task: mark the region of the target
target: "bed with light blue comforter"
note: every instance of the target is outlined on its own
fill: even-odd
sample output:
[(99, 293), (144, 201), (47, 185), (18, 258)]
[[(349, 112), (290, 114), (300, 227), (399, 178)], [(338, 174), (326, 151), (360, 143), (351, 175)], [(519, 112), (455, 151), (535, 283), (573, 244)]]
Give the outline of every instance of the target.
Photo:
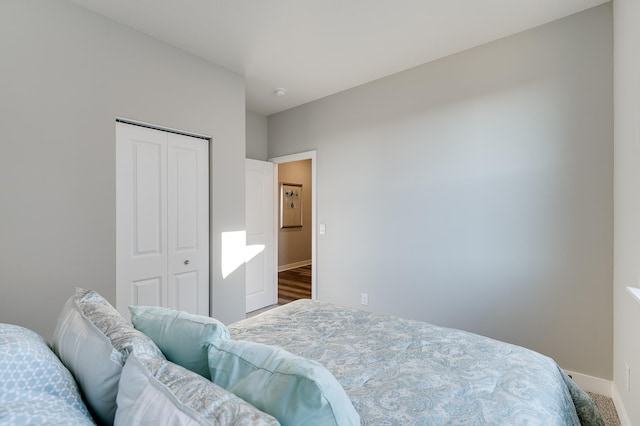
[(426, 323), (343, 308), (335, 305), (309, 300), (300, 300), (231, 325), (229, 329), (233, 339), (248, 340), (281, 347), (295, 354), (320, 362), (334, 375), (343, 387), (360, 416), (363, 425), (435, 425), (454, 424), (477, 425), (603, 425), (602, 419), (592, 399), (569, 378), (552, 359), (530, 350), (467, 332), (435, 326)]

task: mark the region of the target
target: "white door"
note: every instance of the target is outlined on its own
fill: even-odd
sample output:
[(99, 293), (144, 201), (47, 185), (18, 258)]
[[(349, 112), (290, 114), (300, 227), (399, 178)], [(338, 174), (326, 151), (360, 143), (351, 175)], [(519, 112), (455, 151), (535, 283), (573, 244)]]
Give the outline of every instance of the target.
[(168, 307), (202, 315), (209, 315), (209, 195), (208, 140), (117, 122), (116, 130), (116, 309), (129, 319), (128, 305), (151, 305)]
[(277, 303), (277, 282), (275, 274), (274, 239), (274, 163), (246, 159), (246, 243), (247, 247), (246, 278), (246, 313)]

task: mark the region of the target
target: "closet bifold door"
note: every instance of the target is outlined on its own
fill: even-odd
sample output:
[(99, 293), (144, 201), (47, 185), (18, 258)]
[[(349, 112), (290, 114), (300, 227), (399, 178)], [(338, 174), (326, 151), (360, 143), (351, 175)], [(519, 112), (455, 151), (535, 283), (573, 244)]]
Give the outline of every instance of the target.
[(116, 308), (125, 318), (129, 318), (128, 305), (163, 306), (209, 316), (209, 196), (208, 141), (201, 139), (136, 125), (118, 122), (116, 129)]

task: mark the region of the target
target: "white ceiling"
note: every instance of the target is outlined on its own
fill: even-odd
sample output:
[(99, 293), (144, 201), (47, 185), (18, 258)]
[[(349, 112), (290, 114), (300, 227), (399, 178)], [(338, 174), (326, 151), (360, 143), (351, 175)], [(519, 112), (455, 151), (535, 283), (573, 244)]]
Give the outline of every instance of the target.
[[(97, 13), (164, 42), (220, 65), (245, 77), (247, 108), (264, 115), (270, 115), (374, 80), (454, 53), (549, 22), (609, 1), (605, 0), (69, 0)], [(282, 87), (288, 90), (285, 96), (277, 97), (273, 89)]]

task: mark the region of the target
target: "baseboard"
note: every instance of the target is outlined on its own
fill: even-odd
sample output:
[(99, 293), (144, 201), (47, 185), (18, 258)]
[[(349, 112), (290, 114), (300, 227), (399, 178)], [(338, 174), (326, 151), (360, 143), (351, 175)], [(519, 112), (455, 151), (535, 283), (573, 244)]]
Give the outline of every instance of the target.
[(622, 426), (632, 426), (616, 385), (614, 382), (583, 374), (565, 370), (580, 387), (586, 391), (603, 395), (611, 398), (612, 399)]
[(297, 268), (310, 265), (312, 264), (312, 260), (310, 259), (306, 260), (289, 264), (279, 266), (278, 268), (278, 272), (282, 272), (288, 270)]
[(611, 397), (616, 408), (617, 413), (621, 423), (621, 426), (632, 426), (632, 424), (627, 413), (623, 403), (617, 387), (615, 383), (612, 383), (611, 390)]
[(567, 370), (564, 371), (571, 376), (575, 383), (581, 388), (586, 391), (595, 393), (609, 397), (612, 397), (612, 382), (608, 380), (603, 379)]

